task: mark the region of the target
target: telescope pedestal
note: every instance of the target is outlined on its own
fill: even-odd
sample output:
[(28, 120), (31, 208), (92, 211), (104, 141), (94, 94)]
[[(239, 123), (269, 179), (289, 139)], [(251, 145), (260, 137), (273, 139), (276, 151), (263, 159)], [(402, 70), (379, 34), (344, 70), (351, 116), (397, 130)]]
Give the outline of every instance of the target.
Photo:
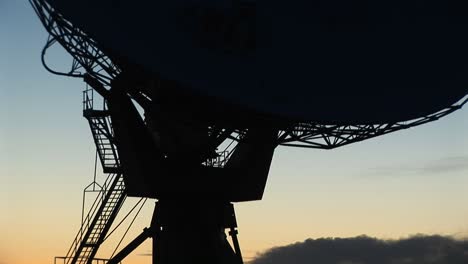
[[(233, 205), (229, 203), (222, 203), (205, 200), (203, 201), (171, 201), (163, 200), (157, 202), (151, 225), (153, 232), (153, 264), (242, 264), (242, 258), (236, 235), (237, 235), (235, 215)], [(235, 250), (230, 246), (225, 233), (226, 228), (230, 229), (229, 233), (232, 237)]]

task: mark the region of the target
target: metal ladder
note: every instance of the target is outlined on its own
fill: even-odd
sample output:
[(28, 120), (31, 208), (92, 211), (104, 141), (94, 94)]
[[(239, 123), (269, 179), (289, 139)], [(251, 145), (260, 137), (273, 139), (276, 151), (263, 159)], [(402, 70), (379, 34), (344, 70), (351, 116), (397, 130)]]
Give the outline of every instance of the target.
[(93, 259), (96, 254), (99, 247), (104, 240), (122, 204), (126, 197), (125, 192), (125, 187), (122, 175), (120, 174), (111, 174), (104, 184), (89, 212), (85, 219), (83, 221), (82, 225), (69, 250), (65, 258), (65, 263), (80, 264), (85, 264), (92, 263)]
[(60, 258), (67, 264), (91, 264), (95, 260), (101, 261), (102, 264), (108, 261), (101, 259), (94, 259), (98, 249), (104, 240), (122, 204), (126, 197), (124, 181), (120, 168), (120, 164), (116, 146), (114, 140), (112, 125), (109, 112), (104, 101), (102, 110), (95, 110), (94, 107), (93, 89), (87, 87), (83, 92), (83, 115), (88, 121), (104, 173), (110, 174), (107, 179), (87, 215), (83, 220), (82, 225), (79, 231), (65, 257)]
[(120, 173), (120, 168), (119, 159), (116, 146), (114, 140), (112, 124), (109, 111), (107, 110), (106, 103), (103, 102), (102, 110), (94, 110), (94, 97), (93, 89), (87, 87), (83, 93), (83, 115), (88, 121), (101, 163), (104, 173)]
[(84, 115), (88, 121), (91, 129), (94, 141), (97, 149), (104, 173), (119, 173), (119, 161), (117, 152), (116, 147), (113, 142), (113, 135), (110, 123), (110, 119), (108, 111), (98, 110), (85, 110)]

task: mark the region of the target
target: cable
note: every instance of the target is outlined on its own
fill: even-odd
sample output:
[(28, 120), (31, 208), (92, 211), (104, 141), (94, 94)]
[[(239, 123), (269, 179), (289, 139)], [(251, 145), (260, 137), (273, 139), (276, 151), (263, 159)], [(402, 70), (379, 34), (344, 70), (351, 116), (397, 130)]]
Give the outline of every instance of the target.
[[(139, 204), (143, 199), (148, 199), (142, 197), (127, 214), (117, 225), (103, 240), (102, 242), (103, 242), (109, 238), (114, 232), (126, 219), (134, 210)], [(146, 203), (146, 200), (145, 201)]]
[(141, 206), (134, 217), (124, 234), (116, 247), (110, 258), (111, 259), (113, 258), (116, 252), (124, 239), (128, 232), (131, 227), (136, 219), (136, 218), (140, 212), (146, 202), (148, 198), (144, 198), (144, 200)]
[(68, 73), (59, 72), (51, 69), (47, 64), (47, 63), (45, 60), (45, 56), (48, 49), (58, 41), (50, 36), (49, 37), (42, 51), (41, 56), (41, 61), (45, 69), (51, 73), (57, 75), (73, 77), (82, 77), (85, 75), (81, 74), (73, 73), (73, 69)]

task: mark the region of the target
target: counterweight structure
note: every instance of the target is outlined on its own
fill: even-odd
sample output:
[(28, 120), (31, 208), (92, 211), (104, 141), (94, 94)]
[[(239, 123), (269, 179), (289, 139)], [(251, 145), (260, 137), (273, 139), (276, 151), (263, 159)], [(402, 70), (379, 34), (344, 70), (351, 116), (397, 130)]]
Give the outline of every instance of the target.
[[(85, 29), (96, 34), (91, 27), (83, 29), (73, 23), (86, 27), (67, 7), (65, 1), (29, 0), (50, 36), (42, 53), (43, 64), (51, 73), (80, 78), (91, 88), (84, 91), (84, 116), (88, 121), (104, 172), (112, 175), (101, 194), (102, 200), (94, 206), (64, 259), (65, 263), (88, 263), (92, 262), (126, 196), (158, 198), (151, 225), (112, 258), (100, 261), (117, 264), (149, 237), (153, 239), (153, 263), (163, 264), (196, 263), (218, 264), (225, 263), (239, 264), (243, 262), (237, 235), (237, 226), (233, 203), (243, 201), (261, 200), (275, 148), (280, 145), (323, 149), (331, 149), (411, 127), (434, 121), (462, 107), (466, 102), (467, 88), (446, 89), (431, 98), (429, 92), (421, 97), (434, 103), (422, 102), (402, 103), (402, 111), (395, 105), (395, 115), (381, 111), (382, 120), (374, 119), (380, 115), (363, 114), (360, 110), (368, 98), (348, 97), (347, 93), (337, 95), (338, 109), (328, 116), (326, 112), (318, 118), (300, 118), (285, 110), (265, 111), (271, 108), (254, 93), (244, 95), (258, 101), (264, 111), (250, 108), (249, 103), (214, 92), (203, 94), (207, 90), (193, 89), (189, 84), (199, 85), (207, 80), (197, 82), (173, 78), (174, 72), (157, 71), (140, 63), (133, 53), (123, 54), (120, 48), (106, 45), (105, 34), (91, 36)], [(233, 1), (228, 9), (234, 14), (227, 23), (240, 32), (230, 34), (236, 40), (230, 44), (215, 42), (225, 51), (214, 55), (230, 57), (227, 51), (247, 57), (258, 50), (252, 29), (255, 25), (256, 5), (256, 1)], [(65, 73), (50, 69), (45, 61), (46, 50), (57, 42), (73, 57), (72, 68)], [(103, 98), (104, 104), (100, 110), (93, 106), (93, 91)], [(354, 111), (345, 107), (347, 98), (360, 106)], [(301, 95), (290, 95), (289, 99), (302, 100)], [(231, 246), (225, 232), (226, 228), (233, 241)], [(121, 10), (117, 3), (108, 10)], [(302, 88), (306, 94), (315, 88)], [(322, 104), (311, 99), (310, 104)], [(252, 79), (252, 83), (262, 83)]]

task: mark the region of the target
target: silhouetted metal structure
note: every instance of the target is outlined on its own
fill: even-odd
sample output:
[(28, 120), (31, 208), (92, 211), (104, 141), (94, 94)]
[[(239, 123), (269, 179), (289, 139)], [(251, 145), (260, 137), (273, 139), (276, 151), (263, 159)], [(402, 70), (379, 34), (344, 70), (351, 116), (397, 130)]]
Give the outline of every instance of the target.
[[(466, 67), (468, 60), (467, 40), (462, 37), (468, 19), (461, 10), (468, 9), (465, 4), (450, 0), (444, 5), (440, 1), (376, 3), (339, 0), (289, 4), (272, 1), (265, 3), (249, 0), (197, 1), (101, 1), (29, 0), (50, 35), (42, 54), (44, 66), (52, 73), (81, 78), (105, 100), (103, 110), (93, 110), (89, 89), (85, 91), (84, 116), (88, 119), (104, 172), (122, 174), (121, 195), (158, 198), (152, 224), (107, 263), (118, 263), (147, 238), (153, 237), (153, 262), (160, 264), (191, 263), (243, 263), (237, 238), (237, 225), (232, 202), (258, 200), (262, 198), (274, 150), (278, 145), (331, 149), (436, 120), (460, 108), (467, 102), (468, 82)], [(101, 227), (93, 226), (89, 237), (77, 240), (71, 263), (91, 263), (108, 223)], [(45, 51), (57, 41), (74, 59), (69, 72), (56, 72), (45, 64)], [(229, 229), (233, 246), (229, 245), (224, 229)], [(119, 208), (118, 204), (103, 203), (102, 207)]]

